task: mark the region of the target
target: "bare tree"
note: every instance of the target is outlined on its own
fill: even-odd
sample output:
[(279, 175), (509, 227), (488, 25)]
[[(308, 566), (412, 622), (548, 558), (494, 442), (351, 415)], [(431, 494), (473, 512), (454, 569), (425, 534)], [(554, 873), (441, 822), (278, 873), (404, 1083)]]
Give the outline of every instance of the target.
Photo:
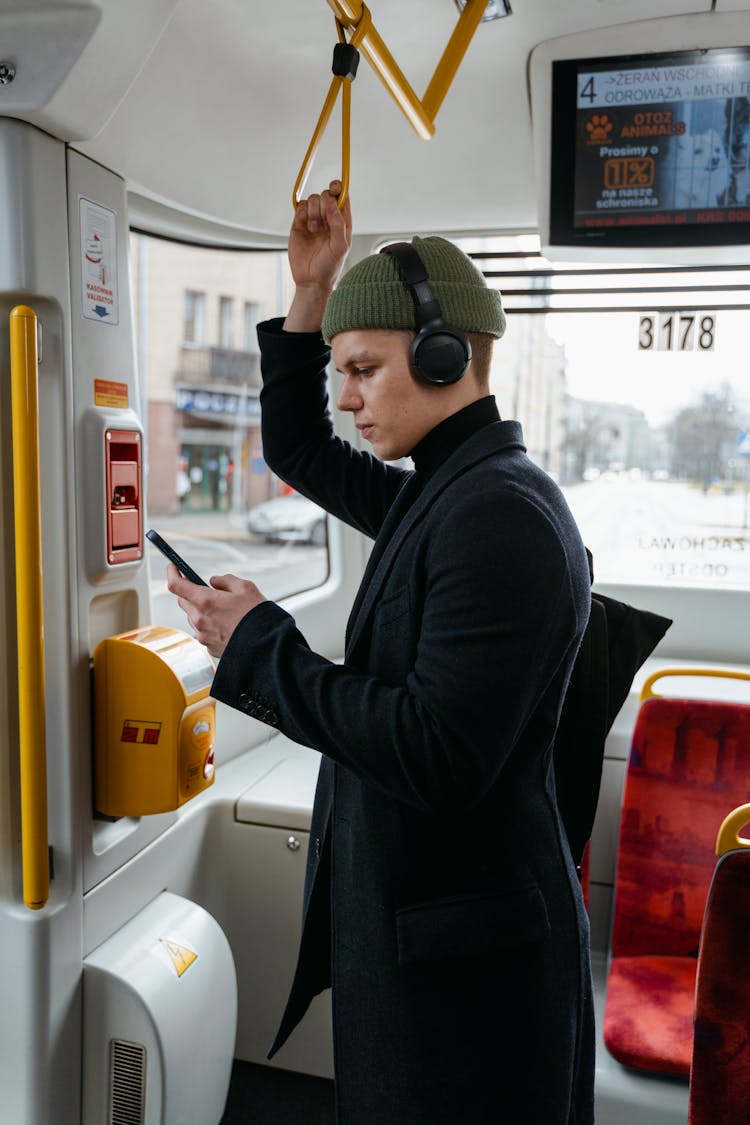
[(725, 382), (717, 392), (704, 392), (699, 403), (680, 410), (675, 416), (671, 425), (671, 446), (670, 455), (672, 476), (700, 483), (705, 493), (712, 482), (727, 477), (727, 464), (734, 451), (738, 430), (737, 406), (734, 401), (730, 384)]

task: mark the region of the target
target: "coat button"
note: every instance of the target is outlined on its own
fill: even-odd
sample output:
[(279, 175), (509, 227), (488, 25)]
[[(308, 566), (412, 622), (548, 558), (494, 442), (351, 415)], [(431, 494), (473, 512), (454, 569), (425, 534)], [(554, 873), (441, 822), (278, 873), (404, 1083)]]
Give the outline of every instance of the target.
[(321, 842), (320, 837), (316, 837), (314, 843), (314, 850), (316, 859), (320, 859), (321, 847)]
[(239, 696), (239, 703), (242, 708), (246, 708), (250, 701), (250, 696), (246, 693), (241, 693)]

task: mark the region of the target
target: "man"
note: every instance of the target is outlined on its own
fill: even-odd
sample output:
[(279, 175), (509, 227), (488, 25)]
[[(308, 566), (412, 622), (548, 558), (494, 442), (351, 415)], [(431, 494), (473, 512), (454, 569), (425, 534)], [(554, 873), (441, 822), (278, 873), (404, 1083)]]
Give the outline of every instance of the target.
[[(212, 589), (193, 587), (171, 568), (169, 581), (199, 638), (220, 661), (212, 690), (216, 697), (264, 720), (324, 754), (313, 815), (300, 956), (292, 992), (273, 1051), (284, 1042), (316, 993), (332, 985), (338, 1125), (588, 1125), (592, 1122), (593, 1038), (586, 915), (555, 800), (551, 747), (564, 692), (589, 612), (590, 584), (584, 547), (559, 489), (525, 455), (519, 423), (500, 420), (488, 383), (492, 342), (506, 327), (499, 298), (465, 255), (443, 238), (416, 239), (406, 249), (372, 256), (355, 265), (334, 288), (351, 240), (348, 207), (338, 212), (338, 183), (298, 205), (288, 250), (297, 292), (286, 320), (261, 325), (263, 440), (267, 462), (285, 481), (376, 541), (347, 628), (345, 663), (338, 666), (311, 651), (289, 614), (234, 575), (212, 579)], [(343, 378), (336, 405), (351, 414), (377, 458), (335, 437), (327, 409), (325, 373), (330, 356)], [(385, 463), (408, 455), (414, 460), (414, 473)]]

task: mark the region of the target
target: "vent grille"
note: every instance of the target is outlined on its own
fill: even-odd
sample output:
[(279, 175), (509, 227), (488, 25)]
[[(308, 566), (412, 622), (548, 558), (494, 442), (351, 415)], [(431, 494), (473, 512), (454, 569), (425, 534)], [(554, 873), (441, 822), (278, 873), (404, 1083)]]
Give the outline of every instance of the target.
[(696, 266), (674, 265), (616, 265), (589, 266), (578, 263), (551, 263), (540, 254), (538, 238), (529, 236), (498, 236), (491, 238), (458, 240), (485, 276), (490, 286), (500, 288), (506, 312), (536, 314), (590, 312), (608, 313), (639, 311), (659, 312), (722, 311), (746, 310), (750, 305), (750, 265), (722, 264)]
[(145, 1113), (146, 1048), (142, 1045), (121, 1040), (112, 1040), (110, 1044), (110, 1074), (111, 1078), (109, 1115), (108, 1119), (109, 1125), (144, 1125)]

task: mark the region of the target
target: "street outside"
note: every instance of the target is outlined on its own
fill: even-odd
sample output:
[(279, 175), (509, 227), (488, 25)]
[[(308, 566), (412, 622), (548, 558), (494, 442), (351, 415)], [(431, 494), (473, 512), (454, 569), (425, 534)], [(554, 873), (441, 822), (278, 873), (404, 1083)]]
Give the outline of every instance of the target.
[(744, 487), (727, 494), (720, 486), (713, 486), (705, 495), (699, 487), (680, 482), (646, 480), (636, 474), (604, 474), (597, 480), (566, 488), (566, 497), (586, 543), (594, 555), (596, 577), (601, 581), (734, 588), (750, 588), (750, 531), (748, 527), (748, 495)]

